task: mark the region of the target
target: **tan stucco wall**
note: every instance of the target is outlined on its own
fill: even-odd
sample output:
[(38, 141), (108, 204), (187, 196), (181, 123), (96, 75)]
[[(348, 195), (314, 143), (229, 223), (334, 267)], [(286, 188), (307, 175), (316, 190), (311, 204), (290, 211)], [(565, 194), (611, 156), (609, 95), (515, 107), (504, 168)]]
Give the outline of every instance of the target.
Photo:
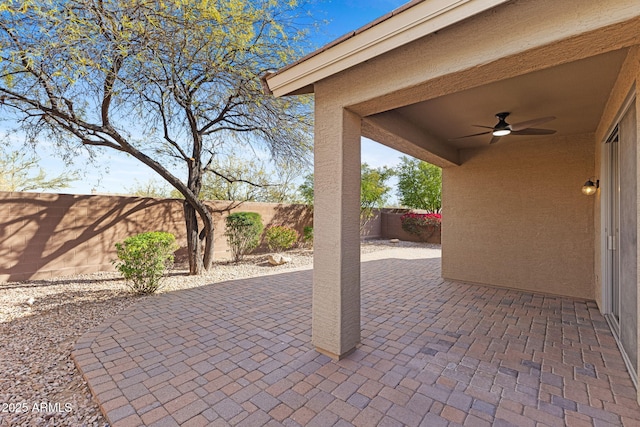
[[(414, 138), (400, 142), (379, 132), (363, 117), (365, 136), (380, 136), (377, 141), (401, 150), (412, 143), (419, 149), (409, 154), (444, 166), (443, 272), (445, 277), (558, 294), (595, 298), (595, 211), (597, 198), (581, 195), (580, 188), (587, 178), (595, 175), (595, 135), (566, 138), (537, 139), (530, 143), (519, 139), (513, 145), (506, 141), (486, 151), (460, 151), (455, 166), (432, 159), (428, 153), (433, 144)], [(637, 43), (636, 21), (620, 25), (616, 21), (632, 15), (633, 2), (617, 2), (614, 9), (602, 15), (602, 4), (594, 0), (583, 2), (554, 3), (553, 16), (535, 20), (537, 34), (544, 34), (547, 39), (534, 38), (528, 25), (514, 24), (516, 38), (535, 40), (529, 44), (510, 38), (506, 58), (488, 53), (495, 35), (488, 31), (498, 21), (514, 23), (506, 17), (532, 5), (526, 2), (516, 1), (508, 7), (486, 13), (333, 76), (315, 84), (316, 105), (322, 104), (322, 111), (316, 113), (316, 122), (322, 122), (326, 113), (337, 115), (344, 108), (364, 116), (404, 105), (578, 59)], [(552, 30), (552, 22), (569, 22), (578, 9), (586, 22), (593, 23), (593, 32), (572, 35), (573, 29), (557, 26)], [(462, 218), (479, 206), (492, 215), (485, 224), (483, 215)], [(494, 185), (489, 192), (478, 190), (476, 183), (484, 180)], [(466, 41), (471, 38), (481, 41), (470, 46)], [(389, 78), (388, 69), (394, 69), (393, 78)], [(611, 26), (598, 29), (609, 20)], [(531, 186), (533, 190), (527, 194), (523, 189)], [(536, 43), (551, 43), (540, 48)], [(541, 281), (542, 276), (553, 280)], [(456, 219), (454, 209), (460, 210)]]
[[(600, 0), (536, 1), (517, 0), (415, 41), (314, 83), (316, 114), (315, 155), (316, 179), (316, 248), (314, 278), (314, 345), (339, 356), (356, 341), (359, 303), (357, 234), (352, 230), (357, 224), (359, 134), (444, 167), (443, 273), (444, 277), (594, 299), (594, 199), (583, 196), (579, 189), (595, 169), (594, 134), (560, 138), (508, 141), (482, 149), (456, 152), (444, 141), (433, 140), (419, 123), (403, 123), (392, 126), (397, 117), (384, 121), (374, 115), (407, 105), (637, 44), (639, 39), (637, 28), (639, 22), (637, 0), (620, 0), (605, 7)], [(290, 69), (304, 69), (310, 64), (302, 63)]]
[[(116, 258), (114, 244), (134, 234), (150, 231), (165, 231), (173, 233), (183, 249), (186, 245), (183, 205), (183, 200), (116, 196), (0, 192), (0, 282), (40, 279), (69, 275), (114, 270), (111, 261)], [(214, 255), (216, 259), (226, 259), (230, 257), (226, 238), (224, 234), (226, 217), (230, 212), (247, 211), (260, 213), (265, 227), (283, 225), (294, 227), (301, 235), (304, 226), (312, 224), (311, 212), (305, 205), (286, 205), (265, 203), (216, 201), (207, 203), (214, 215)], [(186, 256), (182, 249), (176, 253), (178, 262)]]
[(323, 94), (316, 94), (316, 108), (314, 160), (315, 165), (314, 182), (314, 228), (319, 232), (314, 233), (314, 266), (326, 267), (314, 269), (313, 292), (312, 340), (317, 350), (334, 358), (341, 358), (355, 348), (360, 339), (360, 157), (361, 119), (349, 111), (334, 107), (323, 99)]
[(594, 208), (593, 199), (583, 195), (580, 190), (583, 183), (592, 173), (594, 166), (594, 153), (593, 134), (577, 136), (507, 142), (486, 148), (462, 151), (463, 166), (443, 170), (443, 244), (442, 271), (445, 278), (523, 289), (538, 292), (593, 299), (594, 277), (592, 266), (594, 258), (593, 223)]

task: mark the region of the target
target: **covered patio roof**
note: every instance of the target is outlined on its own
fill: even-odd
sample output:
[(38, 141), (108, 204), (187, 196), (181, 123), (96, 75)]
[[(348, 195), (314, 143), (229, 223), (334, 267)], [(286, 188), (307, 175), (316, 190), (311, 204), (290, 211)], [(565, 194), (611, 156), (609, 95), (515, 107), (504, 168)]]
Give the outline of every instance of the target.
[[(602, 13), (598, 2), (500, 1), (419, 0), (411, 2), (372, 23), (341, 38), (266, 78), (270, 89), (277, 96), (314, 92), (317, 84), (324, 81), (347, 79), (346, 72), (353, 74), (348, 92), (357, 96), (344, 99), (344, 107), (362, 117), (362, 135), (416, 157), (443, 167), (460, 165), (460, 149), (486, 147), (491, 137), (455, 138), (483, 131), (474, 125), (493, 126), (497, 120), (494, 115), (500, 112), (510, 112), (509, 123), (516, 123), (547, 116), (557, 117), (543, 127), (555, 130), (557, 136), (596, 132), (604, 108), (630, 46), (640, 43), (637, 3), (630, 1), (618, 1)], [(402, 52), (413, 51), (416, 63), (398, 67), (394, 65)], [(418, 80), (415, 74), (418, 66), (424, 69)]]
[[(604, 3), (599, 0), (510, 0), (430, 0), (413, 2), (266, 78), (267, 85), (277, 97), (313, 92), (315, 96), (315, 161), (313, 341), (319, 351), (338, 359), (356, 348), (360, 340), (360, 291), (358, 218), (360, 141), (363, 136), (443, 168), (443, 277), (520, 289), (603, 300), (600, 212), (595, 211), (600, 196), (588, 199), (578, 191), (587, 178), (598, 175), (603, 142), (615, 126), (625, 99), (634, 100), (640, 53), (640, 11), (636, 0), (618, 0)], [(497, 144), (490, 134), (501, 112), (509, 113), (508, 123), (515, 124), (548, 117), (525, 136), (512, 134), (500, 138)], [(474, 132), (484, 134), (459, 139)]]

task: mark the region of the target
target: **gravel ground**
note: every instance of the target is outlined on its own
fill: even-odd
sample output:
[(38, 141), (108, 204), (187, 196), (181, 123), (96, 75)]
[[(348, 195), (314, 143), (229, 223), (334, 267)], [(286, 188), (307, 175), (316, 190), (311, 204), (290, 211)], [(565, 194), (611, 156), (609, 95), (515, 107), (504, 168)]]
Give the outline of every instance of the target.
[[(0, 284), (0, 362), (0, 426), (108, 426), (86, 384), (77, 370), (70, 356), (74, 342), (83, 334), (131, 304), (145, 298), (132, 296), (118, 273), (104, 272), (91, 274), (53, 279)], [(251, 277), (310, 267), (312, 263), (312, 253), (309, 249), (286, 252), (293, 259), (290, 263), (275, 267), (269, 265), (266, 255), (249, 256), (241, 263), (218, 262), (211, 272), (201, 276), (188, 276), (185, 269), (172, 270), (159, 292), (191, 288), (237, 278)], [(433, 245), (405, 242), (392, 244), (385, 240), (366, 241), (361, 247), (362, 254), (395, 247), (438, 247)]]

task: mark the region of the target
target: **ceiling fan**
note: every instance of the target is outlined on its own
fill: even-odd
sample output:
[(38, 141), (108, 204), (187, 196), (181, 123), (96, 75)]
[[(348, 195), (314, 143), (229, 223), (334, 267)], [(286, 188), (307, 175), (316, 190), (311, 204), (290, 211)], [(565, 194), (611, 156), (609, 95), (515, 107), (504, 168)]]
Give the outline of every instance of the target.
[(510, 113), (508, 112), (502, 112), (495, 115), (499, 122), (493, 127), (478, 125), (473, 126), (489, 129), (489, 131), (453, 138), (450, 140), (455, 140), (488, 134), (493, 134), (490, 144), (497, 142), (501, 137), (512, 134), (513, 135), (547, 135), (555, 133), (555, 130), (534, 128), (533, 126), (536, 126), (553, 120), (557, 117), (551, 116), (543, 117), (513, 124), (506, 123), (506, 119)]

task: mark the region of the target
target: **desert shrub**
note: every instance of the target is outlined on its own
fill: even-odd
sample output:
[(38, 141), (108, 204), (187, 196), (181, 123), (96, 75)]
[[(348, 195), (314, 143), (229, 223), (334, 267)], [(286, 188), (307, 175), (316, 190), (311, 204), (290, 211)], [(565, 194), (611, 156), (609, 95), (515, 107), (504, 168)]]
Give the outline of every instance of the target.
[(418, 213), (410, 212), (401, 216), (401, 228), (407, 232), (426, 239), (430, 237), (435, 231), (435, 230), (441, 226), (441, 214), (437, 213), (428, 213), (424, 214)]
[(273, 226), (268, 228), (266, 232), (265, 239), (270, 250), (275, 251), (283, 251), (292, 248), (298, 239), (299, 236), (297, 231), (288, 227), (282, 226)]
[(313, 227), (311, 226), (305, 226), (303, 229), (303, 242), (308, 246), (312, 246), (313, 244)]
[(232, 252), (233, 259), (236, 263), (241, 260), (243, 256), (257, 247), (259, 243), (261, 234), (263, 230), (263, 225), (261, 217), (258, 213), (250, 212), (235, 212), (226, 217), (226, 229), (225, 234)]
[(174, 258), (173, 252), (178, 249), (174, 235), (166, 232), (147, 232), (129, 237), (121, 243), (115, 243), (118, 260), (113, 262), (117, 270), (122, 274), (131, 290), (136, 294), (152, 294), (158, 290), (166, 270), (173, 262)]

